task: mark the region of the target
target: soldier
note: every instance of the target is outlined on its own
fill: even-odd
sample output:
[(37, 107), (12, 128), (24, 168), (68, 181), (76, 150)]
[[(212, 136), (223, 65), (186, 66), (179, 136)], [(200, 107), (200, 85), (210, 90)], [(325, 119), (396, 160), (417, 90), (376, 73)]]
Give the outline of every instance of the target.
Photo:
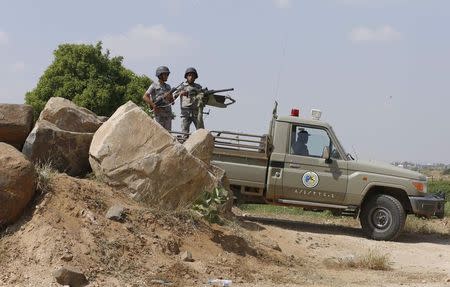
[(191, 67), (186, 69), (184, 77), (185, 77), (186, 81), (183, 85), (178, 91), (176, 96), (180, 96), (182, 125), (182, 133), (189, 133), (191, 123), (194, 123), (195, 129), (203, 128), (203, 126), (199, 126), (198, 119), (198, 115), (199, 111), (198, 106), (198, 101), (197, 94), (201, 92), (202, 86), (194, 82), (198, 78), (198, 74), (195, 68)]
[[(165, 66), (161, 66), (156, 69), (156, 77), (158, 78), (158, 82), (153, 82), (145, 93), (143, 99), (149, 106), (153, 110), (156, 121), (167, 130), (170, 131), (171, 129), (173, 117), (171, 105), (173, 98), (170, 93), (171, 87), (166, 82), (171, 71)], [(154, 104), (158, 102), (158, 106)]]
[(306, 130), (302, 129), (297, 134), (297, 140), (294, 142), (293, 149), (295, 155), (305, 156), (309, 156), (309, 151), (307, 146), (308, 140), (310, 135), (309, 134)]

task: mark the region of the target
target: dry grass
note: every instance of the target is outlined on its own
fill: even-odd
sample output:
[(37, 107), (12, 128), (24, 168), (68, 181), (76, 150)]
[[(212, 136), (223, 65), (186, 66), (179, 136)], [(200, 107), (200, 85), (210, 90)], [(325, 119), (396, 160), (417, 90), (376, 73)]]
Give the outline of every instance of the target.
[(50, 189), (49, 184), (51, 179), (57, 172), (52, 166), (51, 162), (46, 162), (44, 163), (40, 162), (35, 165), (35, 168), (38, 175), (37, 186), (36, 186), (38, 193), (39, 191), (42, 195), (43, 194), (47, 193)]
[(358, 256), (350, 256), (338, 258), (331, 258), (324, 261), (325, 265), (330, 268), (345, 269), (350, 269), (348, 268), (357, 269), (361, 269), (378, 270), (387, 271), (392, 269), (392, 263), (388, 254), (382, 254), (374, 250), (370, 250), (366, 253)]
[(426, 219), (420, 218), (413, 216), (408, 216), (404, 229), (404, 232), (410, 233), (427, 234), (431, 234), (450, 235), (450, 221), (448, 217), (441, 219)]

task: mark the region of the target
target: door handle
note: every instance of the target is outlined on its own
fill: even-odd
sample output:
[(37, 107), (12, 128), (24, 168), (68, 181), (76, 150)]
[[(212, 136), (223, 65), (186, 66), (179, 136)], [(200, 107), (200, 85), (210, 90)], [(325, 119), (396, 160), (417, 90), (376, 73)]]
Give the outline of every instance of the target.
[(300, 164), (295, 164), (291, 163), (289, 166), (292, 168), (300, 168)]

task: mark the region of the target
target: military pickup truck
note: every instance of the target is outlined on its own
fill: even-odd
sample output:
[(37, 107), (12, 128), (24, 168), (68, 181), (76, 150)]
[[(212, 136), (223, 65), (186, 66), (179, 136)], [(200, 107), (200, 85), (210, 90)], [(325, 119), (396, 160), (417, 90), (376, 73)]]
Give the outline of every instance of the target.
[(305, 119), (298, 116), (298, 110), (293, 110), (291, 116), (278, 116), (275, 105), (268, 135), (257, 135), (220, 131), (212, 131), (215, 141), (213, 164), (223, 168), (237, 197), (249, 201), (270, 204), (296, 206), (318, 211), (330, 210), (335, 214), (347, 215), (359, 218), (364, 233), (370, 238), (377, 240), (393, 240), (400, 234), (404, 226), (407, 214), (427, 217), (444, 215), (445, 196), (427, 194), (427, 178), (420, 173), (387, 164), (356, 160), (345, 151), (330, 125), (320, 120), (320, 111), (315, 110), (314, 119)]

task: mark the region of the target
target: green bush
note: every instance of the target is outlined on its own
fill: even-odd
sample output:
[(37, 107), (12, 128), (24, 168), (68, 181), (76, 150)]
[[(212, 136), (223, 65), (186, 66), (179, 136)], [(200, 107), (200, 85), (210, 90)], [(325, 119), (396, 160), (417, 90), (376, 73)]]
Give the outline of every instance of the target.
[(152, 81), (146, 76), (139, 76), (122, 66), (123, 57), (110, 57), (108, 49), (104, 54), (102, 50), (102, 43), (98, 42), (95, 46), (84, 44), (61, 44), (54, 52), (54, 60), (41, 77), (36, 87), (25, 95), (25, 102), (34, 107), (35, 119), (39, 115), (47, 102), (52, 97), (62, 97), (70, 100), (78, 105), (89, 109), (99, 115), (109, 116), (121, 105), (130, 100), (143, 107), (142, 96)]
[(445, 192), (447, 197), (447, 201), (450, 197), (450, 181), (440, 180), (438, 181), (430, 181), (428, 185), (428, 192), (432, 193), (439, 192)]
[(192, 207), (193, 210), (201, 214), (203, 218), (205, 218), (208, 222), (213, 223), (222, 223), (220, 216), (220, 209), (223, 204), (228, 200), (228, 193), (225, 189), (221, 188), (216, 188), (211, 192), (206, 192), (208, 191), (203, 192), (199, 198), (195, 201)]

